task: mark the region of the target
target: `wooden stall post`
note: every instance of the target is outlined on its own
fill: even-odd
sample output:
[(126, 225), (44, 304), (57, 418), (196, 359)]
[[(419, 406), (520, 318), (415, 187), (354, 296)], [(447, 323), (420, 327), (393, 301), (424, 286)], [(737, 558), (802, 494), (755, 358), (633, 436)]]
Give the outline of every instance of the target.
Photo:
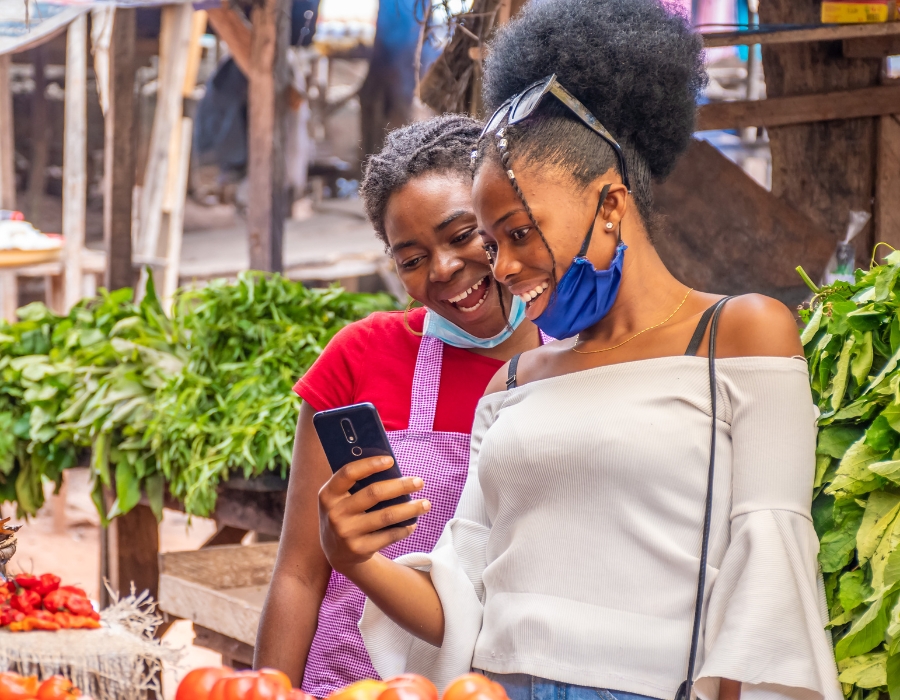
[[(877, 140), (877, 171), (875, 187), (875, 242), (885, 242), (895, 249), (900, 249), (900, 144), (900, 122), (897, 115), (887, 115), (879, 118)], [(879, 247), (879, 257), (883, 258), (892, 251)]]
[(14, 132), (12, 96), (10, 78), (11, 56), (8, 54), (0, 56), (0, 209), (14, 209), (16, 205)]
[(82, 252), (84, 248), (87, 184), (87, 16), (82, 14), (69, 25), (67, 41), (64, 122), (63, 198), (62, 228), (65, 239), (65, 290), (64, 301), (66, 312), (82, 298)]
[(31, 98), (31, 112), (29, 116), (31, 131), (32, 154), (27, 197), (28, 210), (31, 221), (37, 222), (44, 217), (39, 216), (46, 186), (46, 173), (48, 160), (50, 137), (48, 107), (46, 96), (45, 55), (45, 46), (39, 46), (32, 50), (34, 74), (34, 87)]
[(107, 256), (104, 284), (111, 290), (133, 286), (135, 278), (132, 262), (132, 211), (135, 175), (134, 106), (136, 9), (121, 7), (115, 10), (109, 53), (109, 106), (105, 119), (104, 160), (104, 238)]
[(290, 0), (259, 0), (254, 3), (251, 16), (252, 28), (248, 102), (249, 106), (249, 191), (248, 214), (250, 268), (278, 272), (283, 270), (283, 233), (286, 210), (285, 175), (285, 137), (286, 91), (288, 84), (287, 48), (289, 41)]

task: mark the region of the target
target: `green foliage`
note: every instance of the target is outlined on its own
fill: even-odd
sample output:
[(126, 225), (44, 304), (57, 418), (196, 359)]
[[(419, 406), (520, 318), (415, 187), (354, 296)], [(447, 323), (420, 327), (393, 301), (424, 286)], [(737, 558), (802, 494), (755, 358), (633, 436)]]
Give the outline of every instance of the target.
[[(235, 283), (218, 280), (204, 288), (180, 290), (171, 317), (164, 313), (150, 281), (140, 304), (133, 304), (131, 290), (122, 290), (80, 303), (65, 317), (57, 316), (38, 303), (19, 309), (20, 322), (0, 325), (0, 501), (16, 501), (20, 515), (33, 515), (43, 503), (43, 482), (60, 482), (62, 471), (89, 454), (94, 481), (94, 501), (104, 518), (128, 512), (144, 495), (160, 517), (166, 486), (191, 514), (208, 515), (215, 507), (217, 486), (233, 472), (248, 479), (270, 470), (286, 476), (300, 399), (291, 391), (294, 382), (312, 364), (335, 333), (345, 325), (374, 311), (395, 308), (388, 295), (349, 294), (338, 288), (310, 289), (276, 275), (245, 273)], [(108, 514), (103, 506), (102, 486), (115, 488), (116, 499)]]
[(820, 540), (819, 560), (825, 576), (831, 627), (844, 695), (858, 700), (876, 693), (889, 693), (892, 700), (900, 700), (900, 456), (900, 289), (896, 286), (900, 269), (900, 251), (889, 255), (885, 264), (868, 271), (857, 271), (854, 284), (838, 282), (818, 290), (809, 310), (800, 312), (806, 324), (801, 336), (807, 357), (813, 394), (820, 410), (813, 517)]

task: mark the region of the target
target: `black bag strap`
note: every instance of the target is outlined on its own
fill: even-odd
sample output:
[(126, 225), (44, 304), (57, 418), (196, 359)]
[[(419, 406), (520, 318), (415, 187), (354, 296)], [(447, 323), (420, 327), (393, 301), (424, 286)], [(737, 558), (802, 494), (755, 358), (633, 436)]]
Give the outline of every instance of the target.
[[(711, 419), (710, 454), (708, 472), (708, 480), (701, 550), (699, 575), (687, 676), (676, 692), (675, 700), (689, 700), (691, 695), (697, 653), (699, 642), (702, 611), (704, 596), (710, 532), (716, 440), (717, 390), (715, 375), (715, 358), (717, 329), (720, 312), (724, 305), (731, 297), (725, 297), (717, 302), (704, 313), (704, 318), (710, 314), (709, 355), (708, 361), (712, 419)], [(698, 327), (701, 339), (706, 324), (701, 320), (703, 331)]]
[(685, 356), (696, 356), (698, 350), (701, 342), (711, 318), (718, 305), (718, 302), (706, 309), (702, 315), (696, 327), (693, 335), (685, 352)]
[(517, 386), (517, 367), (521, 354), (519, 353), (514, 356), (510, 361), (508, 367), (508, 376), (506, 382), (507, 391)]

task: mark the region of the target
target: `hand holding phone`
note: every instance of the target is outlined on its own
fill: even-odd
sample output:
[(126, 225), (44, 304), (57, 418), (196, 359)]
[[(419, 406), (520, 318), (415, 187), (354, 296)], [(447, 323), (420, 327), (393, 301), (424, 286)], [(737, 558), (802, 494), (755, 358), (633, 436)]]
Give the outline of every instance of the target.
[(319, 496), (320, 528), (323, 548), (333, 567), (338, 571), (366, 561), (376, 552), (412, 533), (418, 516), (430, 510), (430, 503), (423, 500), (412, 500), (409, 494), (419, 491), (424, 484), (418, 477), (403, 477), (397, 465), (378, 413), (372, 404), (357, 404), (314, 414), (313, 423), (334, 475), (321, 490)]

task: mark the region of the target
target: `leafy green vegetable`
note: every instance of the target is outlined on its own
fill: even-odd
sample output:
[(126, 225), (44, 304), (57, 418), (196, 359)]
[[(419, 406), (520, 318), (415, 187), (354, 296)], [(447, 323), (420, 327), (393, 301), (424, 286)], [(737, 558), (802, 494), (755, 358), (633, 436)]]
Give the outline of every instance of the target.
[(890, 694), (892, 700), (900, 699), (900, 474), (900, 252), (889, 255), (885, 264), (866, 271), (857, 270), (854, 283), (838, 282), (818, 290), (808, 309), (800, 311), (806, 325), (801, 334), (809, 366), (812, 391), (820, 411), (813, 518), (820, 541), (819, 559), (825, 578), (831, 629), (845, 696), (854, 700), (867, 700), (880, 692)]
[[(310, 289), (277, 275), (245, 273), (235, 282), (218, 280), (203, 288), (179, 291), (170, 317), (163, 312), (150, 279), (140, 304), (133, 303), (131, 290), (121, 290), (82, 302), (63, 318), (35, 303), (19, 310), (19, 323), (0, 325), (0, 501), (15, 501), (20, 515), (34, 514), (43, 502), (43, 482), (59, 483), (63, 470), (89, 458), (94, 480), (93, 499), (104, 520), (133, 509), (143, 495), (160, 518), (166, 488), (191, 514), (208, 515), (215, 507), (218, 486), (233, 473), (248, 478), (272, 471), (287, 475), (300, 400), (292, 391), (293, 383), (309, 368), (335, 333), (348, 323), (376, 311), (396, 308), (389, 295), (350, 294), (338, 288)], [(103, 486), (112, 489), (116, 498), (108, 514), (104, 509)]]

